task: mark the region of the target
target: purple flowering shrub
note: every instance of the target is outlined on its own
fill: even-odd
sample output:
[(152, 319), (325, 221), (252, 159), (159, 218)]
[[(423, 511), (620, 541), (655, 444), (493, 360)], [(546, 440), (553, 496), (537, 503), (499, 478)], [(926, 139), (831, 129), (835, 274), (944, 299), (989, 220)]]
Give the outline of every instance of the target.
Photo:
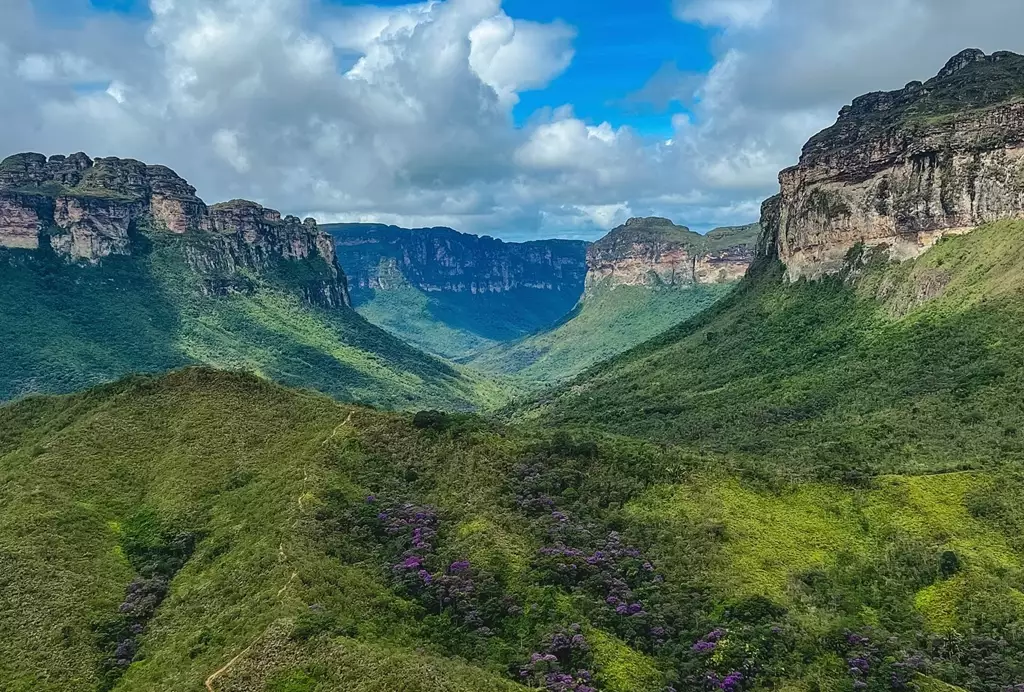
[(754, 597), (721, 605), (720, 624), (708, 628), (689, 645), (690, 659), (683, 661), (682, 670), (687, 689), (720, 690), (738, 691), (758, 687), (769, 687), (772, 681), (785, 679), (798, 663), (794, 658), (794, 640), (791, 631), (783, 625), (787, 611), (762, 598)]
[(522, 612), (516, 602), (506, 595), (502, 584), (495, 575), (475, 567), (467, 560), (445, 561), (439, 550), (440, 521), (435, 507), (408, 503), (389, 505), (372, 496), (365, 503), (370, 510), (368, 522), (372, 533), (376, 536), (389, 563), (389, 575), (398, 590), (414, 598), (424, 608), (426, 615), (446, 617), (464, 632), (477, 637), (491, 638), (506, 616)]
[(658, 607), (665, 605), (666, 597), (661, 588), (665, 580), (640, 550), (625, 543), (619, 532), (611, 531), (596, 540), (588, 527), (582, 527), (563, 512), (551, 512), (547, 544), (539, 550), (533, 565), (541, 582), (555, 585), (588, 600), (591, 606), (588, 613), (594, 623), (607, 628), (632, 645), (650, 652), (657, 650), (673, 637), (674, 631)]
[(532, 653), (528, 662), (519, 666), (517, 678), (521, 683), (553, 692), (597, 692), (592, 676), (593, 662), (590, 647), (577, 622), (552, 634), (543, 650)]
[(846, 632), (840, 640), (836, 651), (844, 658), (847, 668), (847, 672), (854, 690), (884, 690), (903, 691), (916, 689), (913, 683), (915, 679), (925, 668), (925, 657), (919, 653), (907, 654), (894, 637), (881, 642), (875, 642), (873, 633), (866, 631), (860, 632)]
[(145, 632), (147, 624), (169, 592), (170, 581), (190, 557), (199, 538), (195, 533), (168, 530), (152, 512), (141, 511), (123, 523), (121, 549), (138, 574), (126, 587), (124, 601), (118, 606), (117, 614), (95, 625), (99, 645), (107, 654), (100, 664), (100, 689), (104, 690), (112, 688), (125, 670), (137, 659), (140, 636)]

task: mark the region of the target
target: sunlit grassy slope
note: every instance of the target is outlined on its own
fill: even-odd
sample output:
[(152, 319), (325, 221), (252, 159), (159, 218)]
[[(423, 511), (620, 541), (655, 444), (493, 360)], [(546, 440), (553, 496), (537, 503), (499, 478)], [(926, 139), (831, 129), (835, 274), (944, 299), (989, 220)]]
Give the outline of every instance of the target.
[[(7, 690), (204, 690), (376, 690), (511, 690), (542, 686), (551, 669), (609, 692), (704, 688), (711, 676), (743, 675), (745, 689), (849, 690), (858, 679), (881, 691), (898, 678), (910, 689), (1000, 691), (1024, 675), (1023, 479), (1013, 467), (988, 463), (969, 473), (848, 479), (845, 484), (793, 479), (789, 469), (598, 435), (589, 438), (502, 426), (469, 416), (383, 414), (242, 375), (191, 369), (160, 378), (137, 377), (65, 398), (34, 397), (0, 409), (0, 688)], [(847, 661), (862, 658), (868, 668), (853, 675)], [(554, 656), (554, 662), (530, 663), (532, 653)]]
[(820, 470), (822, 474), (963, 469), (993, 460), (1018, 460), (1024, 450), (1024, 222), (1006, 222), (986, 226), (966, 236), (948, 238), (914, 262), (893, 265), (875, 257), (850, 257), (857, 269), (841, 277), (786, 285), (777, 266), (760, 266), (737, 290), (705, 313), (626, 354), (598, 366), (519, 413), (521, 417), (561, 425), (593, 427), (706, 450), (753, 457), (799, 471)]
[(598, 286), (592, 288), (577, 307), (555, 327), (511, 343), (497, 346), (468, 361), (468, 365), (487, 373), (516, 376), (535, 383), (552, 384), (578, 374), (594, 364), (617, 355), (651, 338), (708, 308), (732, 289), (732, 284), (682, 287), (617, 286), (613, 288)]
[(464, 409), (494, 402), (501, 394), (493, 384), (417, 351), (348, 310), (312, 307), (301, 300), (302, 273), (317, 271), (298, 262), (284, 262), (270, 275), (231, 277), (247, 283), (249, 290), (209, 296), (202, 289), (204, 280), (183, 261), (191, 243), (203, 242), (198, 233), (187, 236), (152, 233), (145, 238), (149, 248), (130, 257), (108, 257), (98, 266), (70, 265), (40, 252), (0, 251), (0, 387), (0, 401), (35, 392), (65, 392), (117, 378), (131, 372), (159, 372), (194, 362), (249, 371), (290, 384), (315, 388), (340, 398), (395, 408), (437, 407)]

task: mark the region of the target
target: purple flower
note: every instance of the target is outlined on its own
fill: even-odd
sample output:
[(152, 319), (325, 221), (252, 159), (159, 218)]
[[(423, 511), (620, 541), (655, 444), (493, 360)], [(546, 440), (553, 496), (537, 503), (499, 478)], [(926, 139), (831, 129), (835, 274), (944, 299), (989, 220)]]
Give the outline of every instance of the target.
[(718, 684), (719, 688), (723, 690), (730, 691), (735, 690), (742, 681), (744, 676), (738, 672), (731, 672)]
[(418, 569), (422, 564), (424, 558), (414, 555), (405, 558), (398, 566), (405, 569)]
[(702, 641), (698, 641), (692, 646), (692, 650), (698, 653), (707, 653), (715, 650), (718, 644), (714, 642)]
[(452, 563), (449, 568), (449, 571), (453, 573), (459, 573), (464, 572), (470, 569), (470, 562), (465, 560), (461, 560)]

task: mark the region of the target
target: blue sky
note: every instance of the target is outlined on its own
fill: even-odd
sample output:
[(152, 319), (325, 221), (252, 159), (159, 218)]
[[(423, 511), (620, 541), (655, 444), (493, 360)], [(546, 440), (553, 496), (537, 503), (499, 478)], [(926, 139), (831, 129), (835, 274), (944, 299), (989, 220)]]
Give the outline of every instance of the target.
[[(667, 111), (646, 104), (625, 102), (629, 95), (640, 91), (651, 77), (666, 64), (673, 65), (681, 72), (707, 72), (715, 63), (710, 50), (710, 34), (707, 29), (674, 20), (668, 0), (553, 0), (546, 2), (531, 0), (510, 0), (504, 4), (510, 15), (545, 22), (561, 19), (577, 28), (576, 55), (571, 66), (544, 91), (523, 93), (516, 113), (519, 120), (540, 107), (572, 103), (579, 117), (598, 122), (606, 120), (616, 127), (628, 123), (643, 132), (660, 135), (669, 135)], [(678, 112), (684, 109), (677, 103), (672, 105), (671, 112)]]
[(778, 171), (796, 162), (807, 138), (835, 121), (837, 110), (860, 94), (929, 78), (954, 54), (967, 47), (1024, 52), (1024, 4), (1002, 0), (857, 0), (439, 0), (430, 5), (381, 0), (371, 5), (329, 0), (133, 0), (0, 0), (0, 152), (88, 153), (94, 156), (122, 156), (168, 165), (192, 183), (207, 202), (240, 197), (321, 221), (373, 221), (413, 227), (439, 225), (516, 240), (545, 237), (596, 238), (632, 216), (665, 216), (699, 231), (756, 220), (762, 200), (778, 191)]
[[(646, 134), (657, 136), (671, 136), (671, 114), (687, 111), (681, 103), (658, 104), (644, 103), (633, 98), (658, 71), (664, 69), (697, 74), (706, 73), (715, 64), (711, 50), (712, 30), (674, 19), (670, 0), (506, 0), (502, 7), (511, 17), (545, 23), (561, 21), (576, 28), (575, 56), (569, 68), (545, 88), (522, 93), (514, 114), (517, 124), (523, 125), (536, 110), (572, 104), (578, 116), (592, 122), (609, 121), (613, 126), (629, 125)], [(144, 19), (150, 14), (147, 0), (89, 0), (91, 7), (99, 12), (117, 13)], [(65, 13), (68, 0), (36, 0), (38, 6), (57, 15)], [(385, 7), (406, 5), (405, 0), (381, 0), (370, 4), (332, 0), (329, 4), (355, 6), (362, 4)]]

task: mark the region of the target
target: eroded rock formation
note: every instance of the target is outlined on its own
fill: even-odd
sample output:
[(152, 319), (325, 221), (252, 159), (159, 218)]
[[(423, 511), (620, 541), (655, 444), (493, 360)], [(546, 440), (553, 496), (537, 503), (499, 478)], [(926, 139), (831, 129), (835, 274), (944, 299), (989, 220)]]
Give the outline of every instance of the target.
[(588, 270), (587, 283), (588, 291), (599, 285), (608, 287), (623, 286), (672, 286), (723, 283), (738, 280), (744, 275), (753, 258), (753, 244), (757, 234), (757, 225), (717, 229), (703, 236), (662, 217), (632, 218), (588, 248), (587, 257)]
[(936, 77), (924, 83), (914, 81), (899, 91), (867, 94), (841, 110), (837, 123), (811, 139), (804, 148), (799, 164), (780, 173), (781, 197), (767, 206), (763, 227), (773, 229), (769, 242), (787, 267), (789, 279), (814, 278), (840, 270), (850, 249), (859, 244), (870, 247), (885, 246), (893, 259), (914, 258), (946, 234), (967, 232), (983, 223), (1024, 215), (1024, 57), (1005, 51), (988, 56), (977, 50), (967, 50), (953, 57)]
[(321, 260), (320, 272), (314, 272), (304, 288), (309, 301), (328, 306), (350, 305), (346, 280), (337, 263), (332, 239), (319, 230), (314, 219), (301, 220), (241, 199), (207, 207), (191, 185), (167, 167), (150, 165), (131, 159), (101, 158), (94, 160), (82, 153), (46, 158), (38, 153), (17, 154), (0, 162), (0, 247), (29, 250), (46, 247), (67, 260), (95, 263), (108, 256), (133, 254), (135, 234), (151, 232), (202, 236), (204, 241), (184, 245), (185, 256), (194, 268), (206, 273), (209, 291), (224, 292), (241, 287), (247, 281), (239, 275), (242, 269), (265, 271), (280, 261)]
[(586, 269), (585, 258), (587, 244), (581, 241), (548, 240), (519, 243), (507, 243), (490, 237), (465, 234), (447, 228), (407, 229), (376, 224), (336, 224), (324, 227), (332, 233), (354, 289), (387, 290), (403, 280), (426, 292), (467, 293), (504, 293), (520, 289), (536, 289), (571, 294), (577, 298), (582, 290)]

